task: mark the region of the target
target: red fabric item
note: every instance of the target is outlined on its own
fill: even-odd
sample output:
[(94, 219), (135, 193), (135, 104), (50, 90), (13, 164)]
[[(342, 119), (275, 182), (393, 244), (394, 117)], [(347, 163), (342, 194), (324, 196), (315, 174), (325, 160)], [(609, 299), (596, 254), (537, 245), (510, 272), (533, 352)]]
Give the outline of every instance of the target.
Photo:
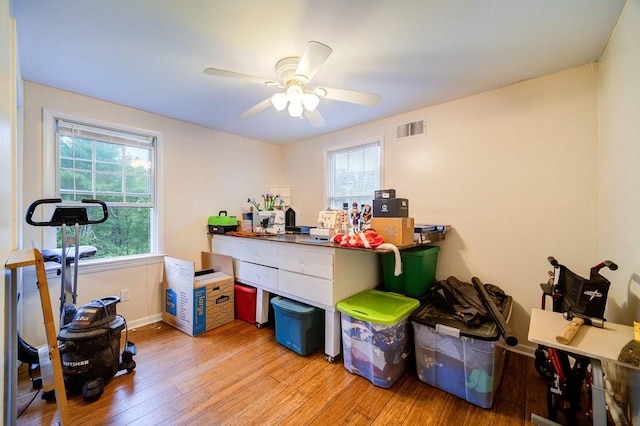
[[(335, 243), (348, 247), (359, 247), (363, 248), (369, 246), (370, 248), (374, 248), (384, 243), (383, 239), (375, 230), (365, 230), (364, 232), (352, 233), (347, 234), (341, 233), (336, 234), (331, 240)], [(366, 239), (367, 244), (364, 243)]]

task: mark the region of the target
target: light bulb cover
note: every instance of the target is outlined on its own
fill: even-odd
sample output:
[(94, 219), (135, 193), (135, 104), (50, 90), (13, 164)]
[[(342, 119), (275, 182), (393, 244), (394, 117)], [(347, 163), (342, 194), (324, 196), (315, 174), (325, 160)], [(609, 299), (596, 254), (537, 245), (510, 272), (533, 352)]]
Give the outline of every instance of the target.
[(274, 107), (277, 111), (282, 111), (286, 108), (288, 100), (287, 101), (287, 96), (283, 93), (275, 93), (271, 98), (271, 102)]
[(312, 93), (305, 93), (302, 99), (302, 102), (304, 107), (307, 111), (312, 112), (315, 110), (319, 103), (319, 98), (316, 94)]
[(303, 90), (300, 86), (296, 84), (292, 84), (287, 88), (286, 93), (287, 100), (291, 103), (300, 103), (304, 94)]
[(303, 107), (301, 103), (299, 102), (290, 102), (288, 108), (288, 112), (291, 117), (293, 117), (298, 118), (302, 116), (303, 111)]

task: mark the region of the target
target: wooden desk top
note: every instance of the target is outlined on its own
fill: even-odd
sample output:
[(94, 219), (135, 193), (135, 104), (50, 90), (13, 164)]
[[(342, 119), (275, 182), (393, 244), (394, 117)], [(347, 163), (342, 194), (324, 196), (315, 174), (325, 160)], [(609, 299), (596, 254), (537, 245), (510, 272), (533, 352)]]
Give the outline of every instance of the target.
[(15, 269), (26, 266), (35, 265), (36, 260), (35, 253), (34, 249), (24, 249), (12, 251), (6, 261), (5, 266), (6, 269)]
[(598, 359), (602, 361), (608, 361), (631, 368), (640, 370), (640, 367), (618, 361), (620, 350), (630, 341), (634, 338), (633, 327), (604, 321), (604, 329), (592, 326), (581, 326), (577, 333), (568, 346), (556, 342), (556, 335), (560, 334), (568, 322), (560, 313), (534, 308), (531, 313), (531, 317), (528, 337), (529, 341), (543, 345), (556, 348), (580, 355)]

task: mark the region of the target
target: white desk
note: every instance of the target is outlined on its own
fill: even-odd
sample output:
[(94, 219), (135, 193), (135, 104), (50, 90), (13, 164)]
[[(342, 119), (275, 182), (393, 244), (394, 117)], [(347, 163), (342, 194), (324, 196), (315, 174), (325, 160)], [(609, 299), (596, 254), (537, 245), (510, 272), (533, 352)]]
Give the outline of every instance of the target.
[(269, 295), (272, 293), (296, 300), (324, 310), (325, 314), (325, 352), (329, 361), (333, 362), (341, 352), (341, 332), (340, 313), (336, 308), (337, 302), (362, 291), (377, 287), (380, 283), (379, 252), (372, 250), (363, 250), (343, 248), (330, 242), (313, 240), (307, 235), (288, 235), (253, 238), (248, 238), (215, 234), (212, 238), (212, 252), (233, 257), (235, 280), (257, 288), (256, 311), (256, 321), (259, 326), (268, 322), (269, 304)]
[(621, 362), (617, 359), (621, 349), (634, 338), (633, 327), (609, 322), (604, 322), (604, 329), (591, 326), (582, 326), (568, 346), (556, 342), (556, 335), (560, 333), (568, 323), (560, 313), (538, 309), (532, 309), (528, 339), (532, 342), (590, 358), (592, 366), (593, 386), (592, 385), (593, 425), (607, 425), (607, 417), (604, 396), (604, 385), (601, 361), (611, 362), (640, 371), (640, 367)]

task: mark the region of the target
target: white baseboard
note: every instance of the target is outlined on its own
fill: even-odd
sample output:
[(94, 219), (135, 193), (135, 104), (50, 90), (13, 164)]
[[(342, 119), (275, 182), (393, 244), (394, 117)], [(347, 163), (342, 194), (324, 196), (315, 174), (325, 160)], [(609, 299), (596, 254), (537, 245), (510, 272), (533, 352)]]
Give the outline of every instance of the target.
[(134, 328), (140, 327), (162, 321), (162, 313), (158, 313), (147, 317), (141, 318), (131, 321), (127, 321), (127, 326), (129, 330), (136, 329)]
[(502, 343), (503, 346), (509, 351), (515, 352), (525, 356), (531, 357), (535, 357), (535, 352), (536, 348), (535, 347), (527, 346), (520, 344), (514, 347), (506, 345), (507, 344)]

